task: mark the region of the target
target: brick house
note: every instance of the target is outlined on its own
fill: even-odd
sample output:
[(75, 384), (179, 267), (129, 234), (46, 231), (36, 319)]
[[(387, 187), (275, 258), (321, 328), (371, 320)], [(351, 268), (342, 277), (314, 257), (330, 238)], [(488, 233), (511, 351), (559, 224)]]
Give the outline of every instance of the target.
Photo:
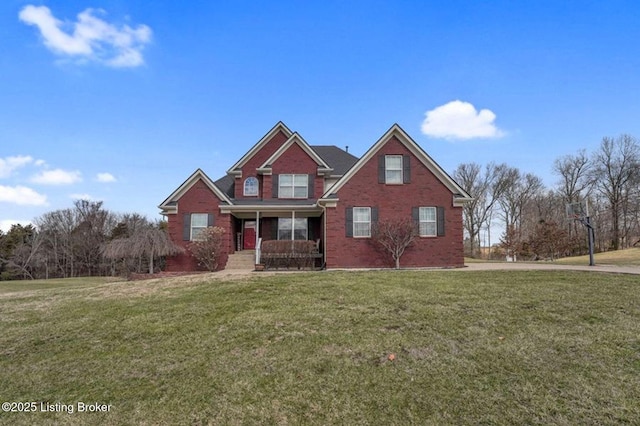
[[(168, 229), (172, 240), (186, 247), (202, 228), (217, 225), (225, 229), (224, 253), (220, 263), (224, 267), (230, 254), (254, 249), (256, 263), (260, 263), (261, 242), (269, 240), (311, 240), (317, 242), (322, 264), (327, 268), (392, 267), (393, 263), (388, 255), (380, 250), (371, 239), (371, 225), (377, 221), (394, 218), (411, 218), (419, 223), (420, 235), (406, 251), (401, 260), (402, 267), (463, 267), (463, 240), (462, 207), (471, 197), (395, 123), (362, 157), (358, 158), (335, 146), (311, 146), (298, 134), (279, 122), (217, 181), (213, 181), (199, 168), (158, 207), (168, 219)], [(197, 262), (188, 252), (167, 259), (167, 271), (197, 270)]]

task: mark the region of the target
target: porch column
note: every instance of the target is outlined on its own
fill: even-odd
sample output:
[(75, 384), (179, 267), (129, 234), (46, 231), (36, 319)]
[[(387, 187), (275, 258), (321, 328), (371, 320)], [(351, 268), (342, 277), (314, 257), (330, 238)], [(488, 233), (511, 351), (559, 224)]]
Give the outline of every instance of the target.
[(291, 240), (293, 241), (295, 238), (295, 210), (293, 210), (292, 213), (292, 227)]
[(256, 217), (255, 248), (256, 248), (255, 253), (255, 265), (259, 264), (260, 260), (260, 250), (261, 252), (259, 233), (260, 225), (260, 212), (256, 210)]

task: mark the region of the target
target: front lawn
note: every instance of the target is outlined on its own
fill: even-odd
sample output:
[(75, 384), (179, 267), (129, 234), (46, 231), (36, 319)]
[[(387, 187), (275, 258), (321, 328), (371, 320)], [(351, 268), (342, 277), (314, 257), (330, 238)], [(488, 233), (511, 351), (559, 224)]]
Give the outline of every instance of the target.
[[(327, 272), (263, 276), (241, 281), (221, 281), (190, 278), (88, 285), (3, 293), (0, 286), (0, 401), (34, 402), (45, 407), (58, 403), (73, 406), (76, 412), (0, 413), (1, 424), (67, 423), (72, 424), (575, 424), (635, 423), (640, 416), (640, 284), (637, 276), (583, 272), (515, 271), (468, 272), (456, 271)], [(77, 402), (112, 405), (106, 413), (77, 413)]]

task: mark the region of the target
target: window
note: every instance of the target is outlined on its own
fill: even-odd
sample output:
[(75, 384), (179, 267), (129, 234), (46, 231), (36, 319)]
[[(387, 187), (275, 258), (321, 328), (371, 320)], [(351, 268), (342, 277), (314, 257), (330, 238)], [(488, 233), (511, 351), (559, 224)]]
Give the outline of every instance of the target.
[(309, 178), (307, 174), (279, 174), (278, 198), (308, 198), (308, 186)]
[(208, 224), (208, 216), (210, 215), (206, 214), (191, 214), (191, 225), (190, 240), (194, 241), (199, 239), (199, 236), (202, 231), (207, 228)]
[(403, 155), (385, 155), (385, 183), (390, 184), (403, 184)]
[(259, 183), (257, 178), (255, 177), (249, 177), (245, 180), (244, 185), (244, 196), (258, 196), (259, 188)]
[(436, 207), (419, 207), (419, 230), (420, 236), (437, 236), (437, 218)]
[(308, 223), (307, 218), (297, 218), (293, 220), (290, 218), (278, 218), (278, 240), (292, 240), (292, 233), (295, 240), (307, 240), (308, 230)]
[(371, 207), (353, 207), (353, 237), (371, 237)]

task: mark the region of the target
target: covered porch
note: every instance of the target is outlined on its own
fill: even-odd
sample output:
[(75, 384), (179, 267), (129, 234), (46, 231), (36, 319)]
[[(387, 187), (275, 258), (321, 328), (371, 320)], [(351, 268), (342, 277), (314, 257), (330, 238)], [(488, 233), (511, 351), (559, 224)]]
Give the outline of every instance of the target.
[[(298, 250), (304, 246), (307, 251), (311, 244), (292, 243), (306, 241), (314, 243), (316, 266), (322, 265), (324, 261), (324, 220), (323, 209), (315, 205), (304, 204), (296, 205), (276, 205), (270, 204), (254, 205), (224, 206), (222, 213), (228, 213), (232, 215), (233, 245), (234, 251), (240, 251), (255, 250), (255, 265), (264, 265), (267, 258), (275, 256), (274, 247), (287, 247), (288, 255), (293, 250)], [(270, 253), (263, 256), (263, 243), (277, 241), (281, 243), (269, 243), (265, 246)], [(282, 241), (292, 241), (291, 245), (282, 245)]]

